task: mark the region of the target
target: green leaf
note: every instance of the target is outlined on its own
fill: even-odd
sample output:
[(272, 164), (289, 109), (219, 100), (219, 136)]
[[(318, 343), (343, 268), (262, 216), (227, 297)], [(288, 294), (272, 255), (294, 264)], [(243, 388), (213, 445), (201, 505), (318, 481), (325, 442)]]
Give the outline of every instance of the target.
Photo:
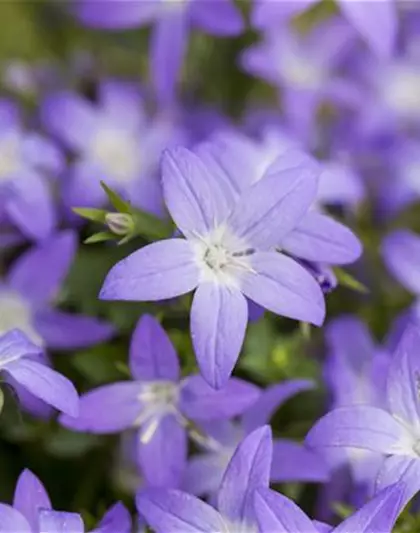
[(101, 443), (101, 438), (97, 435), (73, 432), (59, 426), (53, 435), (49, 434), (45, 436), (44, 446), (47, 452), (57, 457), (68, 458), (75, 458), (85, 454), (93, 448)]
[(117, 345), (100, 345), (85, 351), (77, 352), (72, 359), (72, 363), (77, 370), (91, 383), (96, 385), (121, 380), (122, 376), (118, 366), (126, 360), (126, 349), (124, 345), (119, 344)]
[(351, 274), (340, 268), (336, 267), (334, 270), (334, 272), (340, 285), (344, 286), (350, 289), (354, 290), (363, 294), (369, 293), (369, 289), (358, 280), (354, 278)]
[(107, 186), (105, 182), (101, 181), (101, 185), (107, 195), (109, 200), (115, 209), (120, 212), (125, 213), (129, 213), (131, 209), (130, 203), (123, 200), (117, 193)]
[(114, 234), (110, 232), (99, 232), (85, 239), (84, 244), (93, 244), (107, 241), (111, 240), (115, 240), (116, 238)]
[(78, 208), (76, 207), (71, 210), (76, 214), (88, 220), (101, 223), (105, 223), (105, 218), (108, 211), (100, 209), (92, 208)]
[(132, 214), (135, 224), (135, 232), (140, 235), (153, 239), (162, 239), (170, 237), (173, 232), (173, 225), (170, 223), (152, 215), (152, 214), (137, 209), (133, 209)]

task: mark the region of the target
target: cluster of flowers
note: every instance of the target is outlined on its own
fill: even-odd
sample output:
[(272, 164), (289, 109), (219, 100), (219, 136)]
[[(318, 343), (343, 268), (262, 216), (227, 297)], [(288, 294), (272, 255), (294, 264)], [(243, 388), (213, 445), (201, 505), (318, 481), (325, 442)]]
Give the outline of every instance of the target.
[[(337, 287), (339, 267), (358, 261), (363, 246), (353, 231), (326, 212), (330, 205), (349, 219), (367, 196), (374, 203), (377, 220), (385, 224), (420, 196), (420, 72), (418, 55), (420, 12), (417, 2), (340, 0), (335, 11), (305, 31), (294, 29), (293, 20), (318, 3), (314, 0), (287, 1), (255, 0), (250, 24), (262, 34), (260, 42), (241, 52), (237, 63), (242, 70), (274, 87), (283, 108), (245, 112), (238, 126), (216, 111), (186, 112), (177, 97), (190, 26), (216, 36), (238, 36), (245, 30), (245, 18), (231, 0), (141, 0), (129, 2), (80, 0), (69, 4), (70, 13), (83, 25), (115, 31), (153, 24), (150, 57), (151, 80), (158, 106), (150, 113), (150, 95), (134, 81), (100, 78), (93, 99), (74, 89), (38, 84), (39, 108), (29, 127), (16, 98), (0, 100), (0, 244), (2, 254), (30, 241), (30, 247), (11, 263), (0, 284), (0, 369), (18, 396), (22, 408), (36, 417), (51, 417), (53, 408), (59, 411), (58, 424), (75, 432), (134, 435), (129, 451), (143, 478), (136, 495), (137, 532), (148, 526), (158, 533), (323, 533), (390, 533), (403, 508), (420, 490), (420, 303), (416, 303), (402, 314), (382, 346), (376, 346), (365, 324), (352, 314), (332, 319), (325, 329), (329, 351), (323, 376), (332, 396), (331, 411), (314, 425), (303, 443), (272, 437), (269, 421), (284, 401), (317, 385), (310, 380), (292, 379), (263, 388), (232, 374), (244, 344), (248, 322), (260, 320), (264, 311), (320, 327), (325, 322), (325, 296)], [(96, 236), (96, 242), (115, 236), (129, 240), (142, 233), (141, 216), (165, 230), (161, 235), (112, 267), (100, 291), (99, 299), (167, 303), (193, 291), (189, 329), (198, 372), (186, 375), (170, 338), (156, 317), (143, 313), (134, 329), (128, 353), (131, 379), (104, 385), (79, 395), (70, 379), (52, 369), (48, 350), (71, 351), (110, 341), (118, 332), (108, 321), (60, 309), (60, 291), (76, 255), (82, 221), (73, 208), (108, 228)], [(17, 482), (13, 505), (0, 504), (0, 533), (83, 533), (82, 515), (52, 510), (46, 490), (35, 475), (26, 469)], [(390, 273), (411, 292), (420, 296), (420, 237), (407, 229), (389, 231), (378, 247)], [(269, 488), (270, 483), (305, 482), (322, 483), (318, 514), (330, 518), (332, 501), (348, 501), (358, 509), (335, 528), (309, 518), (291, 499)], [(107, 512), (94, 533), (129, 533), (132, 529), (131, 515), (120, 502)], [(32, 90), (39, 80), (33, 71), (30, 86), (18, 90)], [(110, 196), (118, 212), (108, 211)], [(188, 454), (191, 443), (198, 453)]]

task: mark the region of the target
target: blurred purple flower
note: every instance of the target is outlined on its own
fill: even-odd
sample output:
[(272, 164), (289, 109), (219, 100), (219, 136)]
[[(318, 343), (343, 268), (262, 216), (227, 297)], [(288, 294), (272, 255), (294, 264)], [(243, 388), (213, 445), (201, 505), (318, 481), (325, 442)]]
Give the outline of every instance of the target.
[[(293, 230), (305, 216), (316, 195), (318, 173), (310, 166), (300, 165), (300, 160), (285, 171), (282, 159), (278, 159), (267, 171), (264, 178), (248, 188), (238, 199), (238, 192), (242, 185), (237, 179), (243, 164), (232, 173), (225, 173), (211, 155), (211, 142), (208, 150), (202, 150), (201, 157), (183, 148), (168, 150), (163, 157), (163, 186), (167, 207), (185, 238), (175, 238), (153, 243), (134, 253), (112, 268), (105, 281), (99, 297), (108, 300), (128, 300), (151, 301), (173, 298), (196, 289), (191, 312), (192, 338), (201, 374), (212, 387), (221, 388), (227, 381), (235, 365), (243, 343), (248, 319), (248, 306), (245, 296), (275, 313), (319, 325), (323, 322), (325, 311), (323, 294), (312, 276), (300, 265), (285, 255), (277, 252), (273, 247), (284, 243), (286, 248), (305, 247), (305, 234), (298, 234), (293, 242)], [(308, 252), (313, 257), (315, 248)], [(209, 317), (208, 308), (214, 310)]]
[(179, 364), (176, 352), (168, 336), (158, 322), (150, 316), (144, 315), (140, 320), (132, 338), (130, 353), (130, 368), (134, 381), (121, 382), (103, 386), (84, 394), (81, 398), (79, 418), (64, 416), (60, 419), (63, 425), (75, 430), (104, 434), (109, 433), (117, 433), (130, 428), (138, 428), (138, 459), (147, 484), (158, 486), (178, 487), (184, 472), (187, 453), (187, 420), (198, 421), (227, 419), (241, 413), (258, 398), (259, 390), (256, 386), (235, 378), (230, 379), (223, 390), (216, 391), (208, 386), (199, 375), (191, 376), (181, 380)]
[(253, 501), (256, 489), (268, 487), (271, 467), (272, 453), (271, 431), (268, 425), (256, 430), (246, 437), (238, 446), (231, 460), (224, 476), (218, 492), (217, 503), (217, 509), (189, 494), (177, 490), (149, 489), (139, 492), (137, 499), (138, 512), (143, 516), (156, 533), (168, 533), (205, 532), (209, 533), (230, 531), (253, 532), (259, 530), (255, 518)]
[(393, 527), (403, 507), (402, 496), (404, 488), (402, 482), (391, 486), (378, 493), (375, 497), (351, 516), (346, 519), (337, 527), (332, 527), (322, 523), (310, 520), (307, 516), (293, 501), (279, 493), (266, 488), (256, 489), (255, 494), (255, 500), (254, 505), (260, 533), (271, 533), (275, 532), (288, 533), (382, 533), (392, 533)]
[(72, 383), (62, 375), (37, 361), (34, 357), (39, 355), (41, 349), (33, 343), (18, 329), (13, 329), (0, 337), (0, 370), (6, 373), (6, 376), (11, 378), (30, 394), (61, 411), (72, 416), (77, 416), (79, 409), (79, 399), (76, 391)]
[(105, 81), (99, 87), (99, 103), (91, 102), (73, 92), (61, 92), (50, 95), (43, 102), (41, 112), (44, 125), (51, 134), (56, 136), (77, 157), (63, 186), (63, 201), (68, 208), (81, 206), (98, 207), (105, 205), (107, 197), (100, 185), (101, 179), (136, 206), (158, 215), (164, 214), (161, 186), (157, 174), (162, 150), (182, 138), (180, 131), (176, 129), (172, 117), (167, 113), (157, 114), (150, 119), (147, 115), (139, 88), (133, 83), (114, 81)]
[(0, 104), (0, 216), (7, 216), (28, 239), (39, 240), (47, 238), (53, 230), (56, 223), (56, 214), (47, 174), (54, 176), (62, 170), (64, 162), (61, 154), (53, 143), (36, 132), (25, 132), (19, 110), (16, 104), (9, 100), (1, 99)]
[(306, 441), (309, 446), (316, 449), (327, 447), (355, 447), (386, 455), (376, 480), (376, 491), (402, 480), (403, 484), (403, 502), (404, 506), (420, 489), (420, 407), (419, 393), (420, 371), (418, 355), (418, 348), (420, 341), (420, 327), (409, 324), (390, 363), (387, 384), (387, 404), (385, 408), (380, 408), (370, 403), (348, 406), (335, 409), (319, 420), (307, 435)]
[(240, 12), (231, 0), (132, 0), (128, 2), (116, 2), (112, 0), (76, 0), (73, 2), (75, 15), (85, 25), (98, 28), (109, 29), (122, 29), (138, 27), (154, 23), (154, 28), (151, 36), (150, 53), (150, 66), (151, 78), (158, 95), (158, 99), (163, 103), (171, 103), (174, 98), (174, 91), (176, 83), (180, 76), (183, 62), (188, 43), (190, 28), (195, 27), (209, 34), (220, 36), (234, 36), (240, 34), (244, 28), (244, 23)]
[[(302, 380), (295, 380), (281, 383), (267, 388), (250, 408), (243, 413), (238, 423), (227, 422), (205, 425), (204, 429), (208, 434), (208, 439), (204, 438), (201, 443), (206, 452), (192, 457), (187, 467), (183, 487), (187, 492), (200, 496), (215, 495), (219, 487), (226, 469), (237, 447), (246, 436), (258, 428), (268, 423), (270, 419), (278, 408), (291, 397), (314, 386), (313, 382)], [(273, 459), (271, 467), (270, 480), (275, 483), (298, 482), (319, 482), (326, 481), (330, 475), (328, 469), (321, 457), (297, 443), (286, 439), (276, 439), (273, 443)]]

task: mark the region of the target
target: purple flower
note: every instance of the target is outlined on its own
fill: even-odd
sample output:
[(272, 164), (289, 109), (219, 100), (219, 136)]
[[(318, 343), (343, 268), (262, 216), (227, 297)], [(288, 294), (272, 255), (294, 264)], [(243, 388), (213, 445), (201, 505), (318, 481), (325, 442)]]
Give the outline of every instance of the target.
[[(243, 413), (238, 423), (227, 422), (207, 425), (203, 427), (209, 431), (209, 436), (201, 443), (206, 452), (192, 457), (187, 467), (184, 485), (185, 490), (196, 495), (213, 495), (217, 492), (226, 469), (239, 443), (251, 432), (267, 423), (279, 407), (290, 398), (302, 391), (310, 389), (315, 385), (311, 381), (295, 380), (277, 384), (267, 388), (252, 406)], [(276, 439), (273, 443), (273, 458), (270, 476), (271, 481), (276, 483), (309, 481), (314, 482), (326, 481), (329, 476), (328, 468), (320, 456), (315, 454), (298, 443), (285, 439)]]
[(76, 235), (70, 231), (64, 231), (35, 246), (20, 256), (10, 269), (7, 276), (0, 284), (0, 335), (14, 328), (22, 330), (30, 340), (42, 347), (61, 350), (75, 349), (95, 344), (109, 339), (113, 333), (113, 328), (95, 318), (71, 314), (54, 309), (54, 302), (73, 261), (76, 251)]
[(6, 373), (7, 377), (12, 378), (14, 383), (18, 384), (30, 394), (61, 411), (72, 416), (77, 416), (79, 408), (79, 398), (73, 384), (65, 377), (36, 360), (36, 356), (40, 355), (41, 349), (34, 344), (19, 329), (14, 329), (0, 337), (0, 370)]
[(163, 158), (163, 189), (168, 210), (185, 238), (175, 238), (156, 242), (134, 253), (113, 267), (106, 279), (100, 294), (101, 299), (151, 301), (173, 298), (196, 289), (191, 312), (191, 329), (193, 343), (201, 373), (206, 381), (213, 387), (220, 388), (227, 382), (241, 350), (245, 334), (248, 316), (247, 297), (263, 307), (278, 314), (319, 325), (323, 322), (325, 311), (323, 294), (313, 277), (302, 267), (285, 255), (277, 252), (274, 247), (285, 242), (306, 214), (316, 195), (317, 176), (311, 167), (296, 167), (283, 171), (281, 159), (269, 167), (264, 178), (250, 187), (236, 200), (240, 186), (234, 174), (222, 173), (210, 153), (203, 153), (201, 157), (183, 148), (166, 151)]
[(63, 198), (67, 208), (82, 206), (100, 206), (106, 204), (106, 196), (100, 185), (101, 180), (124, 196), (136, 206), (159, 215), (163, 214), (162, 192), (157, 172), (162, 150), (171, 144), (180, 133), (175, 131), (172, 117), (167, 114), (158, 114), (152, 118), (147, 117), (138, 86), (127, 82), (108, 81), (102, 83), (99, 88), (99, 102), (95, 104), (72, 92), (62, 92), (51, 95), (45, 99), (41, 112), (45, 127), (61, 141), (75, 154), (76, 160), (64, 185)]
[(37, 133), (24, 131), (20, 114), (16, 104), (9, 100), (1, 99), (0, 105), (0, 216), (5, 214), (19, 229), (28, 238), (32, 240), (44, 239), (50, 235), (56, 223), (56, 216), (49, 184), (45, 174), (49, 173), (53, 175), (61, 171), (64, 163), (61, 154), (51, 142)]
[[(84, 533), (84, 527), (82, 519), (79, 514), (52, 511), (48, 495), (43, 485), (37, 477), (29, 470), (24, 470), (18, 480), (14, 494), (13, 507), (6, 504), (0, 504), (0, 525), (2, 533)], [(117, 503), (108, 511), (92, 533), (129, 533), (131, 529), (131, 519), (129, 513), (121, 503)]]
[(256, 489), (268, 487), (272, 457), (271, 444), (271, 429), (266, 426), (256, 430), (243, 440), (236, 450), (231, 460), (224, 476), (218, 492), (217, 503), (217, 510), (208, 504), (189, 494), (176, 490), (150, 489), (140, 492), (137, 497), (137, 505), (139, 513), (144, 516), (148, 524), (158, 533), (193, 533), (197, 532), (210, 533), (236, 531), (251, 533), (259, 531), (255, 518), (253, 501)]
[(256, 489), (254, 507), (261, 533), (347, 533), (391, 533), (394, 525), (403, 507), (402, 494), (404, 489), (403, 484), (397, 483), (385, 489), (355, 513), (335, 528), (309, 519), (305, 513), (290, 499), (267, 488)]
[(196, 27), (210, 34), (220, 36), (234, 36), (239, 34), (243, 31), (244, 25), (240, 12), (231, 0), (216, 0), (216, 6), (214, 0), (133, 0), (129, 2), (115, 2), (111, 0), (94, 1), (90, 0), (74, 1), (74, 11), (79, 20), (86, 25), (106, 29), (120, 29), (136, 27), (154, 23), (154, 28), (151, 36), (150, 53), (150, 69), (152, 81), (158, 93), (159, 99), (166, 103), (173, 100), (175, 83), (179, 77), (188, 42), (190, 27)]
[(319, 420), (309, 433), (306, 440), (307, 444), (313, 448), (334, 447), (354, 447), (369, 450), (386, 455), (376, 481), (377, 490), (399, 481), (404, 481), (403, 501), (405, 505), (420, 489), (420, 444), (419, 389), (420, 371), (418, 357), (418, 348), (420, 340), (420, 329), (409, 324), (401, 340), (390, 364), (387, 382), (387, 409), (368, 404), (343, 407), (334, 410)]
[[(343, 14), (365, 40), (376, 54), (382, 57), (389, 57), (395, 48), (398, 26), (398, 20), (396, 0), (387, 0), (359, 2), (352, 0), (337, 0)], [(253, 25), (261, 29), (272, 28), (290, 18), (299, 14), (318, 2), (318, 0), (307, 0), (276, 2), (269, 0), (256, 0), (252, 18)]]
[(207, 385), (199, 375), (181, 379), (178, 359), (174, 348), (169, 338), (158, 322), (150, 316), (144, 315), (140, 320), (132, 338), (130, 353), (130, 368), (134, 381), (120, 382), (98, 388), (83, 395), (80, 402), (80, 413), (78, 418), (61, 417), (61, 421), (65, 426), (78, 431), (85, 431), (104, 434), (120, 432), (130, 428), (138, 428), (138, 459), (144, 476), (148, 484), (160, 486), (178, 486), (186, 463), (187, 447), (187, 428), (188, 420), (198, 421), (227, 419), (239, 414), (255, 401), (259, 394), (259, 389), (255, 386), (234, 378), (228, 381), (224, 389), (216, 391)]

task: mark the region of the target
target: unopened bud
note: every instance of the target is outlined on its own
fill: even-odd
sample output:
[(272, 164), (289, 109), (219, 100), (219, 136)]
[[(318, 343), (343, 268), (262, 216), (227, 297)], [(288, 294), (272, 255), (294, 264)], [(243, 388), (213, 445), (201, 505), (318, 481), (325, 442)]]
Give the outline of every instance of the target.
[(127, 213), (107, 213), (105, 217), (105, 221), (110, 231), (116, 235), (121, 236), (126, 236), (130, 234), (134, 231), (135, 224), (131, 215)]

